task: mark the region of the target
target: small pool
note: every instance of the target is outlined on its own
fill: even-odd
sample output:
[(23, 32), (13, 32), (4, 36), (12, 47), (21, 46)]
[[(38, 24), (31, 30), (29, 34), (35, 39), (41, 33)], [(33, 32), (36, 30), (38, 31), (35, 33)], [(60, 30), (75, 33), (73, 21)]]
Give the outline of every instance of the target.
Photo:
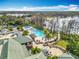
[(38, 37), (44, 37), (45, 35), (43, 31), (38, 29), (36, 29), (30, 26), (25, 26), (26, 31), (27, 30), (30, 30), (32, 33), (33, 34), (37, 36)]

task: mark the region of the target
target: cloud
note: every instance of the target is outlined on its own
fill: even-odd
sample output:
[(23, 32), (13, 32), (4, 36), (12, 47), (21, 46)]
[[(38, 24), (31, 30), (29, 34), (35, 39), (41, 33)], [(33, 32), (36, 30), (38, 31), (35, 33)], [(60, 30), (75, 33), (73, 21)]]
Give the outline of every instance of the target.
[(70, 5), (68, 9), (70, 11), (79, 11), (79, 6), (77, 5)]
[(77, 11), (78, 9), (78, 7), (71, 7), (67, 10), (72, 11)]
[(0, 9), (0, 11), (79, 11), (79, 5), (75, 5), (71, 4), (73, 5), (67, 5), (69, 6), (63, 5), (51, 6), (46, 7), (48, 6), (42, 7), (29, 7), (17, 8), (10, 8), (4, 9)]

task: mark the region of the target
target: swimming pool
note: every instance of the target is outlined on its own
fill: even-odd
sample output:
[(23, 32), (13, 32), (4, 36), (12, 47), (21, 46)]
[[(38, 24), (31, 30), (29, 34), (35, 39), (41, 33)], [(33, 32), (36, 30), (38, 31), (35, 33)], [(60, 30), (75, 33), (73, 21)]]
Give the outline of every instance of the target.
[(25, 29), (30, 30), (32, 33), (33, 34), (37, 36), (38, 37), (44, 37), (45, 35), (43, 31), (32, 27), (30, 26), (25, 26)]
[(33, 29), (33, 34), (34, 34), (39, 37), (44, 37), (45, 35), (43, 31), (36, 29), (34, 31)]

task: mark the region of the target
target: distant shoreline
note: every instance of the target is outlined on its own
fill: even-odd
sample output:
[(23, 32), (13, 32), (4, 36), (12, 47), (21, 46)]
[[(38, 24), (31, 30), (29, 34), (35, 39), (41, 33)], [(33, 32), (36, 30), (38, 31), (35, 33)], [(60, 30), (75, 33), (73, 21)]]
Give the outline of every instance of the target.
[(0, 11), (0, 14), (42, 14), (55, 16), (71, 16), (78, 15), (79, 17), (79, 11)]

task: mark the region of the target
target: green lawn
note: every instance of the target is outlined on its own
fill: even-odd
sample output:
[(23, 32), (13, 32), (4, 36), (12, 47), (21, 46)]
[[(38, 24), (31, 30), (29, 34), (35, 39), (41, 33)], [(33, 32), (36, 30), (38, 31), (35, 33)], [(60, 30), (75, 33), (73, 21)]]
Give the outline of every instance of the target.
[(0, 31), (2, 28), (2, 26), (0, 26)]
[(56, 45), (62, 47), (66, 49), (68, 44), (69, 44), (67, 41), (61, 40), (57, 42)]

